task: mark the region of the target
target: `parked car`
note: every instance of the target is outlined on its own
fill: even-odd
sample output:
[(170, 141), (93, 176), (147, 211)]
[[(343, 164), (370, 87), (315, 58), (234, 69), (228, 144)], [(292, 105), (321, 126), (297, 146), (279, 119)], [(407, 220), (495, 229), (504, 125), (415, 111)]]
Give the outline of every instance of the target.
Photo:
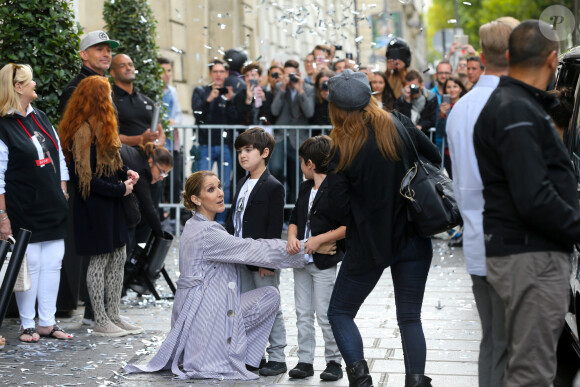
[[(580, 46), (569, 50), (560, 56), (560, 63), (557, 74), (555, 88), (560, 89), (566, 87), (571, 87), (575, 92), (574, 108), (572, 118), (569, 127), (564, 130), (563, 140), (570, 155), (576, 174), (578, 180), (579, 200), (580, 198), (580, 84), (579, 80), (580, 76)], [(580, 244), (576, 244), (575, 247), (572, 260), (572, 269), (570, 277), (571, 301), (569, 306), (569, 310), (566, 315), (566, 330), (565, 335), (572, 338), (569, 341), (578, 356), (580, 356), (580, 345), (578, 323), (578, 312), (580, 312), (580, 268), (579, 264), (580, 250)]]

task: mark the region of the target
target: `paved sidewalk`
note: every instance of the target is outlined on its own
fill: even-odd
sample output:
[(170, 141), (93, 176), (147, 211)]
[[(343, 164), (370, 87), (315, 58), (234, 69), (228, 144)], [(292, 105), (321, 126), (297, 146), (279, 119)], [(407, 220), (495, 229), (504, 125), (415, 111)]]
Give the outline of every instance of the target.
[[(75, 334), (75, 340), (68, 342), (45, 339), (36, 344), (24, 344), (17, 341), (18, 319), (6, 319), (0, 330), (0, 334), (8, 338), (6, 348), (0, 352), (0, 385), (19, 386), (31, 385), (42, 386), (241, 386), (348, 386), (347, 376), (337, 382), (322, 382), (318, 376), (325, 366), (322, 336), (318, 328), (314, 376), (303, 380), (292, 380), (286, 374), (275, 377), (264, 377), (252, 382), (205, 380), (201, 381), (174, 380), (171, 373), (125, 375), (121, 367), (128, 362), (146, 363), (153, 355), (169, 329), (172, 302), (168, 301), (157, 301), (147, 296), (138, 299), (131, 291), (123, 301), (121, 313), (147, 329), (146, 334), (114, 339), (98, 338), (91, 336), (86, 326), (81, 326), (82, 308), (77, 309), (71, 318), (61, 319), (60, 325)], [(481, 332), (471, 288), (471, 281), (463, 263), (462, 249), (449, 249), (444, 241), (434, 240), (434, 257), (428, 280), (423, 309), (423, 323), (428, 346), (426, 374), (433, 378), (433, 386), (476, 386), (478, 348)], [(364, 339), (365, 355), (369, 363), (375, 386), (387, 387), (404, 385), (404, 363), (395, 312), (393, 288), (389, 270), (386, 270), (382, 278), (361, 309), (356, 320)], [(297, 340), (292, 271), (284, 269), (281, 280), (282, 306), (286, 323), (288, 345), (286, 351), (289, 370), (297, 363)], [(174, 245), (166, 261), (171, 276), (176, 280), (177, 249)], [(169, 289), (161, 278), (157, 284), (162, 293), (168, 295)]]

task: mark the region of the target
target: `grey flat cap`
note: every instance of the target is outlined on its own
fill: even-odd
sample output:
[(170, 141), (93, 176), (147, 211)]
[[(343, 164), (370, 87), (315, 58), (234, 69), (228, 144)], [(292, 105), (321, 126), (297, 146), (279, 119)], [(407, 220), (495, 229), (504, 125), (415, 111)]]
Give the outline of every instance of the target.
[(367, 76), (363, 73), (359, 72), (354, 72), (350, 69), (346, 69), (341, 73), (329, 79), (329, 90), (328, 101), (332, 103), (340, 109), (352, 111), (362, 109), (369, 103), (372, 92)]

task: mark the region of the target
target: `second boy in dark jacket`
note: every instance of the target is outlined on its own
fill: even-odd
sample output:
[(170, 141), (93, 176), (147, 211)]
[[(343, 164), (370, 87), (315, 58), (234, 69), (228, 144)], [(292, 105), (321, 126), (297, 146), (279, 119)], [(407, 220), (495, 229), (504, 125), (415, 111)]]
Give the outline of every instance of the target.
[[(292, 253), (300, 250), (300, 240), (304, 240), (305, 262), (304, 268), (294, 270), (295, 298), (298, 334), (298, 365), (288, 373), (291, 378), (303, 378), (314, 375), (313, 367), (315, 340), (314, 314), (315, 313), (325, 341), (325, 358), (327, 366), (320, 376), (322, 380), (335, 381), (342, 378), (341, 357), (327, 316), (327, 312), (336, 277), (337, 265), (344, 255), (344, 239), (346, 228), (333, 218), (328, 210), (328, 182), (326, 178), (326, 162), (332, 143), (330, 137), (323, 135), (307, 139), (299, 148), (302, 172), (307, 180), (301, 184), (298, 198), (290, 220), (287, 250)], [(322, 243), (339, 241), (335, 255), (320, 254), (316, 252)]]

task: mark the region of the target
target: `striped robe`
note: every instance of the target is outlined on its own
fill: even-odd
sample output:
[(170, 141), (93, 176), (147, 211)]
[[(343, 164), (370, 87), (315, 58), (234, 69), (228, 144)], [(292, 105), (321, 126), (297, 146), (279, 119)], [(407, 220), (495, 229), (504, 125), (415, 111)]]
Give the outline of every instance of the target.
[(278, 290), (273, 287), (264, 287), (240, 294), (240, 264), (249, 264), (262, 267), (281, 268), (301, 268), (304, 264), (303, 247), (300, 253), (293, 255), (286, 253), (286, 241), (273, 239), (262, 240), (244, 239), (231, 236), (222, 226), (195, 212), (193, 217), (186, 223), (180, 242), (180, 272), (172, 315), (171, 330), (157, 353), (146, 366), (128, 365), (124, 368), (127, 373), (140, 372), (152, 372), (169, 369), (180, 378), (237, 379), (258, 379), (257, 375), (245, 369), (247, 364), (257, 367), (263, 355), (280, 300)]

